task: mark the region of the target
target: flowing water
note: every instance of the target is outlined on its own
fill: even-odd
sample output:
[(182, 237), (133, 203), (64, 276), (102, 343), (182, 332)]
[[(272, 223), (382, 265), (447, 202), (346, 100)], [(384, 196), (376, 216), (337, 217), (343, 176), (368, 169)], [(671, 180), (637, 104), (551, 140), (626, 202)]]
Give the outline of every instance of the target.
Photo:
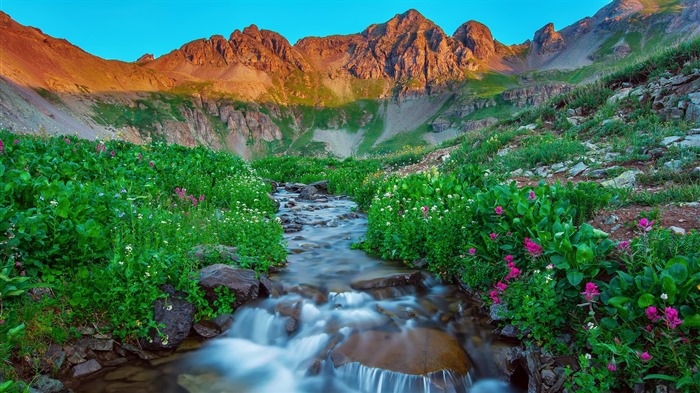
[(226, 393), (231, 392), (278, 393), (445, 392), (508, 392), (508, 387), (497, 381), (482, 380), (474, 385), (474, 380), (492, 374), (490, 328), (483, 332), (475, 311), (477, 306), (455, 286), (445, 285), (433, 277), (398, 264), (382, 261), (350, 247), (366, 233), (367, 219), (353, 213), (354, 203), (347, 199), (330, 197), (328, 202), (295, 202), (297, 195), (281, 191), (277, 196), (282, 203), (281, 216), (304, 224), (301, 231), (285, 235), (289, 247), (288, 266), (270, 277), (281, 289), (282, 295), (252, 302), (236, 311), (231, 329), (206, 343), (198, 350), (178, 355), (177, 360), (167, 359), (105, 371), (97, 378), (82, 386), (77, 392), (153, 392)]

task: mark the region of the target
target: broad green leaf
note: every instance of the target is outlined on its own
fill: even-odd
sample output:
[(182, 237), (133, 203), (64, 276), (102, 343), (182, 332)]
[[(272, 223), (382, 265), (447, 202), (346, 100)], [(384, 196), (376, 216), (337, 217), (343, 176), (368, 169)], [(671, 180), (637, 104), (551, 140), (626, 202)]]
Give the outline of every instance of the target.
[(674, 264), (666, 268), (666, 272), (672, 277), (674, 278), (677, 283), (681, 283), (685, 282), (688, 276), (688, 270), (686, 266), (680, 263), (674, 263)]
[(570, 270), (568, 271), (567, 272), (567, 279), (569, 283), (573, 286), (577, 286), (582, 281), (584, 277), (583, 273), (580, 272), (576, 270)]
[(576, 256), (576, 260), (579, 265), (586, 264), (593, 260), (594, 256), (593, 250), (589, 246), (585, 244), (581, 244), (577, 246)]
[(677, 287), (675, 282), (673, 278), (669, 276), (664, 276), (662, 279), (662, 286), (664, 293), (666, 293), (669, 297), (669, 301), (672, 302), (677, 292)]
[(624, 308), (624, 306), (630, 299), (627, 297), (621, 296), (617, 296), (619, 297), (614, 297), (608, 300), (608, 304), (612, 305), (613, 307), (620, 308)]
[(638, 306), (643, 309), (647, 308), (655, 303), (655, 297), (649, 293), (645, 293), (638, 298)]

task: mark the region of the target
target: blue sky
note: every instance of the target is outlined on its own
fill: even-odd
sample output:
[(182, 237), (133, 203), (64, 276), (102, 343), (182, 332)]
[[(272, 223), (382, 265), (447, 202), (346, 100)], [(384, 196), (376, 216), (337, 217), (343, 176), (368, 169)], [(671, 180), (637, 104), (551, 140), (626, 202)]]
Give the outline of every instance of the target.
[(411, 8), (416, 9), (450, 35), (463, 23), (473, 19), (488, 25), (496, 39), (507, 44), (521, 43), (527, 39), (531, 39), (535, 30), (550, 22), (560, 29), (586, 16), (590, 16), (611, 0), (360, 0), (354, 1), (310, 0), (122, 0), (0, 0), (0, 9), (20, 23), (38, 28), (52, 36), (65, 39), (91, 53), (104, 58), (132, 61), (147, 52), (158, 56), (178, 48), (186, 42), (219, 34), (228, 38), (232, 31), (254, 24), (261, 28), (275, 31), (286, 37), (292, 44), (306, 36), (320, 36), (357, 33), (372, 23), (381, 23)]

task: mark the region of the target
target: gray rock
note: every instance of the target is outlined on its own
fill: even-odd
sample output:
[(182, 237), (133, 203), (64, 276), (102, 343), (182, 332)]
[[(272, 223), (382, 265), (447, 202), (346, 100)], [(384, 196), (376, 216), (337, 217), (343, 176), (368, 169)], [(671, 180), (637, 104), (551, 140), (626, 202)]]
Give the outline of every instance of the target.
[(60, 369), (66, 359), (66, 354), (61, 347), (55, 344), (51, 344), (45, 353), (43, 358), (40, 363), (40, 367), (44, 372), (49, 372)]
[(199, 285), (204, 289), (206, 298), (212, 302), (219, 298), (215, 288), (225, 287), (235, 294), (235, 299), (234, 308), (239, 307), (247, 302), (258, 298), (260, 291), (260, 282), (253, 270), (236, 268), (228, 265), (220, 264), (216, 264), (203, 268), (199, 273)]
[(664, 164), (664, 168), (665, 168), (673, 172), (680, 172), (682, 168), (682, 161), (678, 160), (671, 160), (665, 163)]
[(187, 301), (178, 297), (170, 297), (165, 299), (161, 297), (154, 302), (154, 307), (155, 315), (154, 319), (156, 323), (165, 325), (157, 331), (153, 330), (150, 335), (150, 340), (143, 340), (142, 344), (145, 349), (154, 350), (171, 349), (175, 348), (187, 338), (192, 327), (194, 319), (195, 307)]
[(318, 190), (316, 187), (312, 186), (308, 185), (310, 186), (305, 186), (301, 191), (299, 195), (299, 199), (302, 200), (313, 200), (317, 198), (318, 196)]
[(31, 388), (32, 388), (41, 393), (56, 393), (63, 392), (65, 388), (62, 382), (57, 380), (53, 379), (46, 375), (41, 375), (35, 380), (31, 383)]
[(201, 321), (193, 326), (194, 330), (202, 337), (207, 338), (212, 338), (222, 333), (219, 327), (216, 323), (209, 321)]
[(510, 148), (506, 147), (505, 147), (501, 149), (496, 153), (497, 155), (498, 156), (503, 156), (507, 155), (510, 151)]
[(316, 188), (319, 192), (326, 194), (328, 194), (328, 190), (329, 180), (321, 180), (319, 181), (308, 184), (310, 185), (308, 186), (312, 186)]
[(332, 218), (327, 221), (326, 221), (325, 225), (329, 227), (337, 227), (338, 225), (338, 221), (336, 218)]
[(699, 176), (700, 176), (700, 166), (696, 167), (691, 171), (691, 175), (692, 174)]
[(354, 289), (358, 289), (362, 290), (384, 288), (411, 285), (415, 285), (419, 283), (421, 278), (420, 271), (409, 271), (411, 272), (399, 273), (375, 278), (367, 279), (353, 280), (350, 285)]
[(537, 126), (535, 125), (537, 124), (529, 124), (527, 125), (521, 126), (517, 129), (520, 130), (535, 130)]
[[(686, 136), (684, 140), (678, 143), (678, 146), (688, 148), (700, 148), (700, 135), (689, 135), (691, 136)], [(698, 115), (698, 120), (700, 120), (700, 112)]]
[(541, 376), (542, 380), (545, 384), (549, 386), (553, 386), (556, 382), (557, 378), (556, 374), (551, 370), (547, 369), (543, 370), (542, 369)]
[(678, 235), (685, 235), (686, 233), (685, 229), (679, 227), (673, 226), (672, 226), (668, 228), (669, 230)]
[(141, 359), (144, 360), (152, 360), (158, 358), (158, 356), (152, 353), (142, 349), (130, 344), (123, 344), (122, 347), (123, 349), (136, 355)]
[(221, 332), (228, 330), (232, 324), (234, 319), (232, 314), (221, 314), (212, 320), (211, 322), (215, 323)]
[(632, 90), (631, 88), (622, 88), (624, 89), (620, 89), (617, 93), (612, 96), (608, 98), (607, 103), (612, 104), (629, 97)]
[(506, 314), (507, 310), (506, 306), (502, 304), (493, 304), (490, 306), (489, 313), (490, 319), (493, 321), (499, 321), (503, 320), (503, 316)]
[(562, 162), (554, 164), (553, 164), (550, 169), (556, 173), (557, 173), (562, 170), (565, 170), (566, 168), (566, 164)]
[(601, 183), (602, 186), (607, 187), (628, 188), (632, 188), (636, 183), (636, 175), (643, 173), (637, 169), (633, 170), (626, 171), (613, 179), (607, 180)]
[(588, 166), (582, 162), (579, 162), (573, 167), (568, 172), (570, 176), (577, 176), (583, 172), (588, 169)]
[(670, 136), (662, 139), (661, 144), (664, 146), (668, 146), (682, 139), (682, 137), (678, 136)]
[(302, 183), (286, 183), (284, 187), (285, 190), (289, 192), (295, 193), (299, 193), (306, 185)]
[(510, 176), (515, 176), (513, 177), (521, 176), (523, 174), (523, 170), (520, 168), (510, 172)]
[(93, 359), (77, 365), (73, 367), (72, 374), (71, 376), (74, 378), (78, 378), (86, 376), (98, 371), (102, 369), (102, 367), (97, 360)]
[(605, 220), (604, 224), (607, 225), (611, 225), (619, 221), (619, 217), (616, 215), (612, 214)]
[(520, 330), (515, 325), (509, 324), (508, 323), (500, 332), (500, 336), (510, 338), (518, 338), (520, 335)]
[(82, 339), (78, 341), (76, 345), (81, 346), (94, 351), (110, 351), (113, 349), (113, 345), (114, 341), (111, 339), (106, 339), (89, 338), (85, 339)]

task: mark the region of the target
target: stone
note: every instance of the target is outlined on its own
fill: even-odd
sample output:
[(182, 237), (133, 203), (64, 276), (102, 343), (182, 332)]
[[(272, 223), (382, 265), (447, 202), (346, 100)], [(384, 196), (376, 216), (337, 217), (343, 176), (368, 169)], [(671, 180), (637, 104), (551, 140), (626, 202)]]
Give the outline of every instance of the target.
[(267, 275), (261, 274), (259, 276), (260, 286), (260, 290), (259, 297), (271, 297), (276, 298), (281, 296), (281, 292), (280, 287), (278, 283), (270, 280)]
[(86, 357), (87, 355), (85, 347), (75, 346), (76, 347), (71, 347), (66, 350), (67, 359), (70, 363), (74, 365), (82, 363), (86, 361)]
[(317, 288), (310, 285), (304, 284), (299, 284), (301, 285), (296, 285), (289, 288), (286, 290), (289, 292), (298, 294), (305, 298), (314, 300), (317, 304), (321, 304), (327, 302), (328, 298), (327, 294), (323, 291)]
[(303, 188), (299, 194), (299, 199), (302, 200), (313, 200), (317, 198), (318, 196), (318, 190), (316, 187), (308, 185)]
[(364, 290), (411, 285), (416, 285), (420, 283), (420, 271), (409, 271), (409, 272), (393, 274), (381, 277), (366, 279), (356, 279), (351, 282), (351, 288), (359, 290)]
[(449, 120), (440, 118), (436, 118), (431, 124), (432, 132), (437, 133), (439, 133), (448, 130), (452, 125), (452, 124)]
[(113, 349), (113, 345), (114, 341), (111, 339), (104, 339), (89, 338), (85, 339), (82, 339), (77, 342), (76, 345), (81, 346), (94, 351), (110, 351)]
[(676, 142), (682, 139), (682, 137), (678, 136), (670, 136), (662, 139), (661, 143), (662, 145), (667, 147)]
[(316, 188), (320, 193), (327, 194), (329, 193), (328, 188), (329, 184), (329, 180), (321, 180), (319, 181), (308, 184), (310, 185), (308, 186), (312, 186)]
[(569, 170), (569, 175), (573, 177), (577, 176), (583, 172), (588, 169), (588, 166), (582, 162), (580, 162), (570, 169)]
[(285, 191), (287, 191), (293, 193), (299, 193), (306, 185), (302, 183), (286, 183), (284, 187)]
[(601, 183), (602, 186), (607, 187), (627, 188), (631, 188), (635, 186), (636, 182), (636, 175), (643, 173), (638, 170), (630, 170), (624, 172), (615, 178), (613, 179), (607, 180)]
[(336, 227), (338, 226), (338, 222), (337, 218), (332, 218), (325, 222), (325, 224), (326, 226), (331, 227)]
[(489, 311), (489, 316), (492, 321), (499, 321), (503, 320), (503, 316), (507, 311), (505, 305), (501, 304), (491, 304)]
[(217, 324), (213, 322), (204, 320), (205, 321), (201, 321), (193, 326), (194, 330), (202, 337), (207, 338), (212, 338), (221, 334), (221, 330)]
[(74, 378), (79, 378), (84, 377), (98, 371), (102, 369), (102, 367), (97, 360), (92, 359), (74, 366), (72, 372), (71, 376)]
[(249, 301), (259, 298), (260, 288), (260, 282), (253, 270), (236, 268), (228, 265), (220, 264), (215, 264), (204, 268), (199, 271), (198, 278), (199, 284), (205, 292), (205, 297), (212, 302), (219, 298), (216, 289), (222, 287), (228, 288), (231, 292), (235, 294), (235, 301), (233, 307), (237, 308)]
[(145, 349), (152, 350), (174, 349), (189, 336), (190, 329), (192, 328), (194, 320), (195, 307), (186, 300), (175, 296), (165, 298), (158, 298), (154, 303), (154, 309), (155, 313), (154, 317), (155, 323), (165, 325), (157, 330), (152, 330), (150, 334), (150, 339), (142, 340), (142, 345)]
[(664, 168), (673, 172), (680, 172), (682, 168), (682, 161), (680, 160), (671, 160), (664, 163)]
[(358, 362), (365, 366), (394, 371), (400, 373), (414, 375), (425, 375), (429, 373), (444, 370), (451, 370), (459, 375), (465, 375), (471, 369), (471, 362), (458, 341), (447, 333), (437, 330), (426, 328), (416, 328), (401, 332), (390, 332), (371, 330), (353, 334), (339, 346), (331, 351), (331, 359), (336, 367), (352, 362)]
[(48, 372), (54, 371), (60, 369), (66, 359), (66, 354), (61, 347), (55, 344), (51, 344), (45, 353), (43, 358), (40, 362), (40, 367), (43, 371)]
[(122, 344), (123, 349), (136, 355), (141, 359), (144, 360), (150, 360), (158, 358), (159, 357), (150, 352), (141, 349), (133, 345), (129, 344)]
[(508, 338), (518, 338), (521, 334), (519, 329), (515, 325), (509, 324), (508, 324), (500, 330), (500, 336)]
[(545, 384), (549, 386), (553, 386), (556, 382), (557, 378), (556, 374), (551, 370), (547, 369), (543, 370), (542, 369), (541, 376), (542, 380)]
[(37, 378), (30, 384), (31, 388), (38, 392), (43, 393), (60, 393), (66, 391), (63, 383), (57, 380), (53, 379), (46, 375), (42, 375)]
[(605, 220), (604, 224), (607, 225), (611, 225), (619, 221), (619, 216), (612, 214)]
[(621, 89), (616, 93), (612, 96), (608, 98), (607, 102), (610, 104), (613, 104), (617, 102), (625, 99), (629, 97), (632, 90), (631, 88), (624, 88), (622, 89)]
[[(689, 135), (691, 136), (686, 136), (684, 140), (678, 143), (679, 148), (680, 147), (691, 148), (700, 148), (700, 135)], [(700, 120), (700, 112), (698, 115), (698, 120)]]
[(672, 232), (678, 235), (686, 235), (686, 233), (685, 229), (678, 227), (674, 226), (670, 226), (668, 229)]
[(217, 325), (218, 329), (223, 332), (227, 330), (231, 327), (232, 324), (234, 319), (232, 314), (221, 314), (215, 318), (210, 321)]

